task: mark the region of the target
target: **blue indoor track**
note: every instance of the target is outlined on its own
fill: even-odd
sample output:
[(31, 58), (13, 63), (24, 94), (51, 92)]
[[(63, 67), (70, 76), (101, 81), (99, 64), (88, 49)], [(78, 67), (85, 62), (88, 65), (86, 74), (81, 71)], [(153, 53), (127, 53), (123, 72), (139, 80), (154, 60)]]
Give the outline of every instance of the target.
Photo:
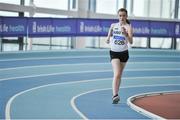
[(70, 50), (52, 51), (20, 52), (10, 52), (0, 53), (0, 119), (76, 119), (150, 119), (150, 118), (130, 108), (127, 104), (127, 99), (132, 96), (139, 94), (145, 93), (169, 91), (180, 91), (180, 51), (166, 50), (133, 49), (129, 49), (130, 58), (124, 71), (120, 91), (121, 102), (116, 105), (112, 105), (112, 91), (111, 87), (113, 74), (109, 56), (109, 49), (97, 50), (87, 49), (85, 50)]

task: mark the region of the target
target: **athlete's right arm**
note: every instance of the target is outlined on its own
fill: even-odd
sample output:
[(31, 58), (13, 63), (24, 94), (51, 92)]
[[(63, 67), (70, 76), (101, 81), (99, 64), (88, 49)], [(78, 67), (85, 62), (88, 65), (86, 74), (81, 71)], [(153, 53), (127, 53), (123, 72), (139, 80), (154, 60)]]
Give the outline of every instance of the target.
[(112, 37), (113, 27), (114, 25), (112, 23), (109, 29), (108, 35), (107, 36), (106, 43), (109, 44), (110, 40), (111, 35)]

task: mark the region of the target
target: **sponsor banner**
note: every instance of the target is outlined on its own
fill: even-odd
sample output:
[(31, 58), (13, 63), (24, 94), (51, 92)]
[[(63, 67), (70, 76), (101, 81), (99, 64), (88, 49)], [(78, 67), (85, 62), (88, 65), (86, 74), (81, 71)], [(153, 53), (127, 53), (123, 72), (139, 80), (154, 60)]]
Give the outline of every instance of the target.
[(180, 22), (176, 23), (175, 24), (175, 37), (180, 37)]
[(82, 36), (80, 35), (85, 36), (100, 36), (102, 32), (102, 27), (100, 23), (100, 20), (96, 19), (78, 19), (77, 22), (77, 36)]
[(139, 21), (135, 20), (131, 20), (130, 23), (133, 29), (133, 34), (134, 36), (145, 37), (150, 36), (150, 30), (149, 21), (137, 20)]
[[(41, 18), (11, 17), (0, 17), (0, 36), (5, 37), (17, 37), (21, 36), (36, 37), (41, 37), (72, 36), (107, 36), (109, 29), (111, 24), (114, 23), (118, 22), (118, 19), (93, 19), (71, 18)], [(130, 20), (131, 25), (133, 28), (133, 35), (137, 37), (180, 37), (180, 22), (171, 22), (161, 21), (139, 20)]]
[(52, 19), (50, 18), (29, 18), (28, 21), (28, 33), (29, 37), (47, 37), (45, 36), (49, 37), (47, 36), (51, 37), (53, 32), (55, 32), (55, 28), (52, 24)]
[(2, 17), (1, 20), (0, 29), (2, 36), (7, 37), (14, 37), (18, 36), (16, 37), (26, 36), (27, 34), (27, 20), (26, 18), (18, 17)]
[(150, 24), (151, 33), (150, 34), (151, 37), (173, 37), (174, 35), (174, 23), (170, 22), (156, 21), (151, 21)]
[(106, 20), (101, 19), (100, 24), (100, 25), (102, 29), (101, 35), (103, 36), (107, 36), (109, 29), (112, 23), (117, 23), (118, 21), (118, 20), (104, 19)]
[(2, 17), (0, 17), (0, 37), (2, 37)]
[(68, 19), (53, 19), (52, 24), (53, 22), (52, 26), (53, 26), (55, 30), (54, 31), (52, 34), (52, 36), (76, 36), (76, 20), (74, 19), (70, 19), (66, 18)]

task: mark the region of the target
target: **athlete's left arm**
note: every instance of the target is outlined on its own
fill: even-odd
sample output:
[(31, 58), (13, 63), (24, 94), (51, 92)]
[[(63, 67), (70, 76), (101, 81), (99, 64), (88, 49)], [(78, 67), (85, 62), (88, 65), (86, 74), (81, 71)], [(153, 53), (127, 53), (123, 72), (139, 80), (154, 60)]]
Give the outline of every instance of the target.
[(126, 36), (127, 38), (129, 43), (132, 44), (133, 44), (133, 30), (130, 24), (127, 30), (127, 35)]

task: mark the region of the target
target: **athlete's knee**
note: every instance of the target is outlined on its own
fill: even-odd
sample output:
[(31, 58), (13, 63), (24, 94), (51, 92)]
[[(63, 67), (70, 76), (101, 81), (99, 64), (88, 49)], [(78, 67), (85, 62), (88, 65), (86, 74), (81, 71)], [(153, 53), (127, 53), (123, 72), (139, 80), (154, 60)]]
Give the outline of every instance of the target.
[(121, 78), (121, 74), (119, 72), (118, 74), (114, 74), (114, 79), (120, 79)]

